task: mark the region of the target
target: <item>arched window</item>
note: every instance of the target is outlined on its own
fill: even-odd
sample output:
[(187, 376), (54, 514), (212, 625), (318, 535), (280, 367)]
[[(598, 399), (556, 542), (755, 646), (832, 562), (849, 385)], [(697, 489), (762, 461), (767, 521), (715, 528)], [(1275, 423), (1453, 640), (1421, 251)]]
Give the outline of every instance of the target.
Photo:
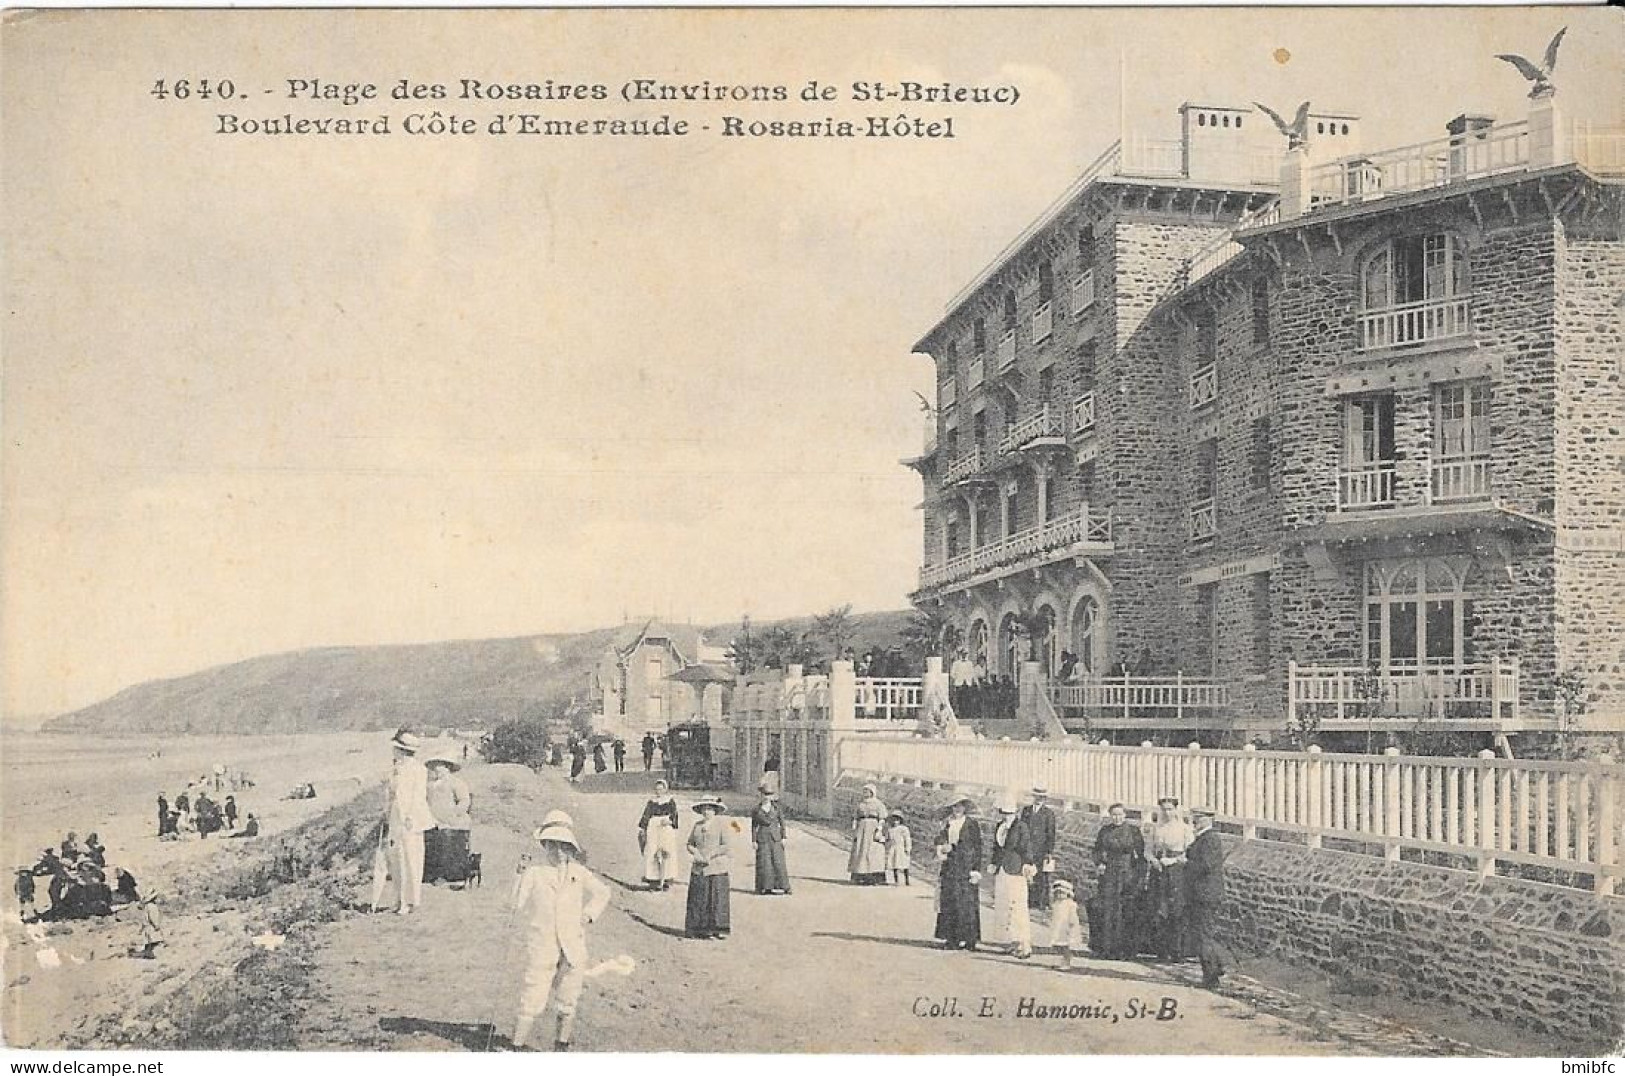
[(1421, 560), (1369, 562), (1366, 571), (1366, 662), (1384, 670), (1401, 672), (1429, 668), (1453, 668), (1474, 662), (1476, 655), (1473, 643), (1474, 608), (1484, 591), (1484, 580), (1475, 563), (1469, 558), (1432, 558)]
[(1057, 616), (1053, 607), (1047, 604), (1038, 608), (1037, 631), (1034, 646), (1035, 659), (1040, 662), (1047, 678), (1053, 679), (1059, 667), (1060, 638), (1056, 629)]
[(1072, 632), (1073, 649), (1078, 658), (1078, 665), (1083, 677), (1092, 678), (1098, 675), (1104, 662), (1099, 652), (1099, 630), (1100, 606), (1093, 596), (1085, 596), (1074, 610)]
[(1014, 678), (1019, 672), (1021, 657), (1021, 633), (1015, 613), (1008, 613), (1001, 619), (999, 631), (1000, 673)]
[(1465, 296), (1469, 291), (1468, 257), (1461, 244), (1451, 234), (1441, 233), (1399, 238), (1391, 241), (1367, 258), (1362, 271), (1362, 306), (1365, 311), (1374, 311), (1411, 303)]
[(987, 622), (983, 619), (978, 618), (971, 623), (967, 636), (967, 653), (972, 664), (986, 672), (988, 665), (988, 639), (989, 631)]

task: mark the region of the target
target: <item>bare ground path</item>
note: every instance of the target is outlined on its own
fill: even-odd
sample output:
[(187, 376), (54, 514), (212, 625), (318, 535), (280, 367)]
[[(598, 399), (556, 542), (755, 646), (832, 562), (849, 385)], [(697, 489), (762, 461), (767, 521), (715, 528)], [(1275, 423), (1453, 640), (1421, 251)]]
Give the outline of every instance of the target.
[[(419, 915), (350, 917), (324, 928), (309, 952), (312, 994), (325, 1000), (296, 1016), (292, 1039), (305, 1049), (480, 1049), (505, 1046), (513, 1018), (515, 938), (506, 905), (515, 864), (542, 812), (559, 806), (572, 812), (595, 871), (614, 889), (613, 904), (588, 935), (594, 960), (626, 952), (638, 962), (630, 978), (609, 976), (588, 982), (575, 1040), (578, 1050), (727, 1052), (731, 1051), (1340, 1054), (1432, 1055), (1480, 1052), (1438, 1035), (1325, 1007), (1240, 976), (1221, 996), (1194, 986), (1194, 970), (1088, 959), (1066, 974), (1046, 955), (1025, 963), (999, 954), (943, 952), (932, 943), (932, 888), (917, 878), (910, 888), (861, 888), (847, 884), (844, 852), (827, 832), (793, 824), (787, 848), (795, 895), (756, 897), (748, 858), (733, 871), (733, 937), (717, 943), (682, 938), (684, 886), (663, 894), (642, 892), (634, 827), (645, 796), (643, 774), (606, 775), (572, 788), (551, 770), (537, 776), (515, 767), (477, 767), (467, 772), (476, 794), (476, 845), (484, 857), (485, 886), (464, 892), (432, 888)], [(1025, 998), (1046, 1006), (1084, 1006), (1101, 1015), (1075, 1019), (1038, 1019), (1017, 1015)], [(927, 1016), (933, 1005), (953, 1006), (959, 1015)]]

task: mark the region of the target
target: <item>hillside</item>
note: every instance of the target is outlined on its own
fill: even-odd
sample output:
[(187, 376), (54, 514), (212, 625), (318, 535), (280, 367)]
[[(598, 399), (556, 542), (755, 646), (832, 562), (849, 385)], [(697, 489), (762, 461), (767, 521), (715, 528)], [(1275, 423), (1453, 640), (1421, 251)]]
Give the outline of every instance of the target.
[[(48, 732), (194, 734), (385, 730), (401, 726), (485, 728), (514, 717), (552, 713), (574, 696), (585, 697), (589, 671), (621, 629), (607, 628), (581, 633), (391, 646), (323, 648), (257, 657), (180, 677), (131, 686), (102, 701), (45, 723)], [(856, 616), (858, 652), (872, 645), (894, 645), (909, 613), (891, 612)], [(711, 643), (725, 646), (739, 628), (735, 622), (703, 629)], [(798, 633), (810, 627), (811, 617), (782, 621)]]

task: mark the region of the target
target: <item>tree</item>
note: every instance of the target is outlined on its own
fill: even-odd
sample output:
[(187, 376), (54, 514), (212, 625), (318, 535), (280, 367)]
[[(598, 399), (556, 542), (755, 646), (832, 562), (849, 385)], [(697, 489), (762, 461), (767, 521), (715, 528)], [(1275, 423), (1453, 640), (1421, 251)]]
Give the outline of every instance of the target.
[(835, 607), (814, 618), (812, 635), (828, 644), (831, 659), (840, 659), (857, 630), (852, 615), (852, 604)]
[(729, 659), (740, 674), (747, 675), (762, 665), (761, 634), (752, 635), (750, 619), (748, 615), (742, 618), (740, 633), (731, 641), (728, 653)]
[(928, 656), (939, 655), (950, 661), (963, 642), (963, 633), (940, 609), (935, 607), (916, 611), (900, 633), (906, 653), (915, 667), (923, 666), (924, 661)]

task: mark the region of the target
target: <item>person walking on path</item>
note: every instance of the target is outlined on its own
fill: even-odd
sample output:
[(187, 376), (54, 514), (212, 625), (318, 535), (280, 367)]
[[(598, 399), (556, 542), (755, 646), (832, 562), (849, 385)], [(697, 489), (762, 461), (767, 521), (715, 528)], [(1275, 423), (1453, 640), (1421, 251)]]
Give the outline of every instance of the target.
[(654, 736), (650, 733), (646, 733), (641, 742), (641, 748), (644, 768), (647, 773), (651, 770), (656, 744)]
[(1017, 796), (1013, 793), (1006, 793), (998, 799), (996, 809), (1000, 817), (993, 834), (992, 867), (994, 871), (994, 942), (1008, 945), (1011, 954), (1023, 960), (1030, 958), (1032, 951), (1031, 925), (1027, 898), (1030, 879), (1035, 875), (1031, 837), (1025, 821), (1018, 815)]
[(948, 816), (936, 842), (936, 850), (942, 862), (939, 872), (939, 893), (935, 935), (949, 950), (960, 949), (974, 951), (980, 940), (980, 886), (983, 845), (980, 824), (970, 813), (977, 804), (968, 797), (961, 797), (948, 807)]
[(1029, 888), (1028, 901), (1029, 907), (1042, 910), (1049, 908), (1051, 900), (1050, 890), (1056, 867), (1054, 855), (1057, 836), (1057, 818), (1049, 803), (1047, 788), (1040, 786), (1032, 788), (1032, 801), (1023, 814), (1031, 843), (1031, 854), (1036, 873)]
[(571, 746), (571, 764), (569, 780), (576, 783), (584, 772), (586, 761), (586, 747), (582, 741), (576, 739)]
[(238, 808), (233, 795), (228, 794), (225, 798), (224, 803), (224, 815), (228, 829), (235, 830), (237, 821), (239, 814)]
[(1109, 959), (1125, 959), (1134, 956), (1135, 946), (1131, 928), (1131, 906), (1138, 896), (1140, 873), (1144, 852), (1144, 840), (1138, 828), (1128, 823), (1126, 809), (1122, 803), (1114, 803), (1108, 809), (1109, 818), (1097, 835), (1092, 856), (1100, 872), (1096, 914), (1091, 916), (1091, 945), (1100, 955)]
[(684, 930), (688, 937), (699, 939), (723, 939), (730, 933), (730, 877), (731, 857), (728, 835), (729, 824), (721, 817), (727, 808), (720, 799), (712, 797), (698, 801), (692, 809), (701, 816), (691, 832), (686, 845), (692, 859)]
[(677, 876), (677, 832), (680, 821), (676, 802), (669, 794), (667, 781), (660, 779), (655, 782), (653, 795), (646, 803), (638, 824), (640, 849), (643, 859), (643, 884), (650, 890), (665, 891)]
[(595, 774), (601, 774), (605, 772), (608, 766), (605, 755), (604, 745), (602, 741), (593, 745), (592, 754)]
[(420, 747), (419, 737), (402, 728), (391, 741), (394, 754), (392, 775), (389, 782), (385, 827), (385, 851), (390, 874), (397, 884), (399, 895), (397, 913), (403, 915), (411, 914), (421, 902), (424, 848), (424, 832), (434, 826), (434, 818), (427, 801), (427, 774), (423, 763), (416, 757)]
[(1184, 875), (1189, 927), (1202, 969), (1204, 987), (1216, 989), (1227, 969), (1224, 952), (1215, 935), (1217, 914), (1223, 898), (1225, 853), (1220, 835), (1213, 827), (1213, 811), (1195, 808), (1192, 812), (1195, 837), (1186, 852), (1187, 863)]
[(1159, 799), (1157, 817), (1149, 833), (1147, 855), (1150, 871), (1147, 888), (1148, 914), (1150, 930), (1149, 947), (1162, 959), (1180, 959), (1184, 957), (1187, 910), (1184, 878), (1188, 850), (1195, 838), (1195, 831), (1180, 813), (1178, 798), (1166, 795)]
[(627, 750), (625, 742), (620, 739), (616, 739), (613, 744), (612, 752), (614, 763), (614, 769), (616, 773), (621, 773), (625, 771), (625, 761)]
[(912, 834), (901, 814), (894, 812), (888, 816), (885, 841), (887, 866), (891, 874), (892, 884), (911, 885), (910, 877), (912, 850)]
[(514, 893), (515, 920), (522, 932), (525, 960), (512, 1042), (515, 1047), (525, 1048), (536, 1022), (546, 1010), (550, 997), (555, 1001), (557, 1017), (554, 1050), (569, 1050), (577, 1006), (582, 992), (587, 962), (585, 928), (600, 916), (610, 900), (610, 889), (587, 869), (569, 814), (556, 810), (548, 813), (532, 835), (540, 847), (540, 862), (521, 862)]
[(1082, 948), (1083, 938), (1081, 922), (1072, 883), (1065, 878), (1053, 880), (1050, 929), (1050, 943), (1060, 957), (1060, 970), (1071, 970), (1073, 952)]
[(784, 816), (777, 803), (776, 794), (764, 784), (760, 789), (760, 801), (752, 814), (752, 841), (755, 848), (755, 892), (763, 896), (776, 893), (791, 894), (791, 884), (785, 855), (784, 844), (786, 828)]
[(172, 833), (174, 828), (174, 824), (171, 815), (169, 801), (161, 791), (157, 797), (158, 825), (158, 836), (162, 838)]
[(424, 881), (433, 882), (444, 879), (458, 886), (467, 881), (470, 850), (472, 795), (465, 780), (459, 776), (460, 762), (440, 754), (425, 762), (428, 772), (427, 799), (435, 824), (425, 835)]
[(875, 785), (866, 783), (853, 823), (852, 845), (849, 857), (848, 870), (851, 879), (856, 885), (884, 885), (887, 879), (884, 838), (884, 820), (888, 813), (886, 805), (879, 799)]

